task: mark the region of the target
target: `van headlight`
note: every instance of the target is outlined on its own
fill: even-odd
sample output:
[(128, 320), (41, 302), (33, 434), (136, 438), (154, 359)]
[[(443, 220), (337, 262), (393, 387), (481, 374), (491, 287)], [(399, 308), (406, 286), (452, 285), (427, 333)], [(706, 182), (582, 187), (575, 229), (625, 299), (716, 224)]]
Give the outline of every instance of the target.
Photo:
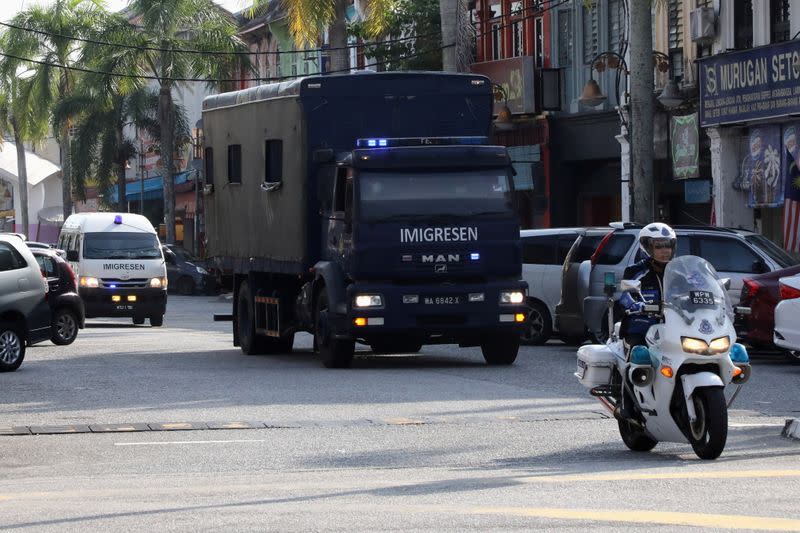
[(95, 277), (87, 277), (81, 276), (78, 284), (82, 287), (93, 288), (99, 287), (99, 280)]
[(167, 286), (167, 278), (165, 277), (158, 277), (154, 278), (151, 278), (149, 285), (152, 288), (166, 288)]
[(377, 294), (360, 294), (355, 296), (354, 301), (354, 306), (358, 308), (383, 307), (383, 300), (381, 295)]
[(505, 291), (500, 293), (500, 304), (521, 304), (524, 300), (524, 293), (521, 291)]

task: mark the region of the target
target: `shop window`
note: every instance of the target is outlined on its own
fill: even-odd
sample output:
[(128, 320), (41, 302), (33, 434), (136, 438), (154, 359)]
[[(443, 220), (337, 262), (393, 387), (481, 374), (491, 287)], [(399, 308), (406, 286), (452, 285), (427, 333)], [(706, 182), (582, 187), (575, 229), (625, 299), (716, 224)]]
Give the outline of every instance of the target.
[(771, 41), (771, 43), (776, 43), (789, 41), (791, 37), (790, 32), (790, 0), (770, 0)]
[(670, 66), (670, 77), (679, 83), (683, 78), (683, 34), (684, 30), (683, 15), (683, 0), (669, 0), (668, 5), (668, 42)]
[(574, 41), (572, 17), (572, 11), (568, 9), (558, 11), (558, 67), (567, 67), (571, 65), (574, 51)]
[[(712, 46), (711, 42), (706, 44), (697, 44), (696, 58), (700, 58), (710, 56), (712, 53)], [(712, 0), (697, 0), (696, 6), (699, 8), (705, 7), (706, 8), (713, 8), (713, 4)]]
[(625, 0), (608, 0), (608, 49), (615, 52), (623, 53), (624, 47), (624, 34), (626, 17), (625, 10)]
[(599, 51), (598, 32), (598, 15), (597, 10), (594, 5), (590, 7), (583, 5), (583, 59), (585, 64), (590, 64)]
[(752, 48), (753, 42), (753, 17), (752, 0), (732, 0), (734, 9), (734, 48), (738, 50)]
[(535, 40), (535, 62), (537, 68), (544, 68), (544, 42), (543, 19), (542, 17), (537, 17), (534, 22)]
[(492, 56), (492, 60), (498, 60), (503, 58), (503, 42), (502, 3), (491, 4), (490, 19), (492, 21), (491, 28)]
[(525, 54), (524, 46), (525, 47), (524, 31), (525, 21), (522, 1), (515, 1), (511, 3), (512, 37), (513, 44), (512, 51), (512, 55), (515, 57), (521, 56)]
[(228, 160), (227, 162), (228, 178), (229, 183), (241, 183), (242, 179), (242, 168), (241, 149), (241, 145), (236, 144), (234, 145), (228, 145)]

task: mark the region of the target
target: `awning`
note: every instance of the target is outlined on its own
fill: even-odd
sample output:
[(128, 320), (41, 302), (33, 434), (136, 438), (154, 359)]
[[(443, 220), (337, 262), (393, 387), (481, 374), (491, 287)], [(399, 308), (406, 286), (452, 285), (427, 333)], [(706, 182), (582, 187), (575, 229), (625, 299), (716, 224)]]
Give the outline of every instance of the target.
[[(28, 187), (32, 187), (40, 183), (51, 176), (60, 173), (60, 167), (41, 157), (26, 150), (25, 155)], [(16, 147), (14, 143), (6, 142), (0, 148), (0, 178), (13, 181), (15, 185), (19, 183), (17, 172), (18, 172)]]
[[(157, 176), (145, 179), (143, 184), (144, 190), (144, 200), (157, 200), (163, 198), (163, 176)], [(126, 200), (129, 202), (140, 201), (142, 194), (142, 182), (139, 180), (126, 182)], [(175, 175), (174, 180), (175, 185), (179, 185), (188, 182), (193, 171), (185, 171)], [(111, 203), (116, 203), (118, 197), (117, 188), (115, 185), (109, 193), (108, 198)]]

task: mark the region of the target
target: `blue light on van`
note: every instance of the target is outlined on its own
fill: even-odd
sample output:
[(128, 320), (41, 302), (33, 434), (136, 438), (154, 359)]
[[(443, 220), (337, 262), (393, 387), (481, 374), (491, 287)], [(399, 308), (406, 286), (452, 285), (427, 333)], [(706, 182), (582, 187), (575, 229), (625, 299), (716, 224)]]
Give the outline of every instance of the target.
[(367, 146), (369, 147), (373, 147), (377, 146), (377, 140), (375, 139), (368, 139), (367, 142)]
[(425, 146), (431, 146), (436, 145), (440, 146), (451, 145), (486, 145), (489, 141), (488, 137), (478, 136), (459, 136), (455, 137), (417, 137), (395, 138), (360, 138), (356, 140), (356, 148), (392, 147)]
[(470, 259), (474, 261), (476, 261), (480, 259), (480, 253), (479, 253), (474, 252), (470, 254)]
[(117, 224), (122, 224), (122, 216), (120, 215), (116, 215), (114, 219), (114, 223)]

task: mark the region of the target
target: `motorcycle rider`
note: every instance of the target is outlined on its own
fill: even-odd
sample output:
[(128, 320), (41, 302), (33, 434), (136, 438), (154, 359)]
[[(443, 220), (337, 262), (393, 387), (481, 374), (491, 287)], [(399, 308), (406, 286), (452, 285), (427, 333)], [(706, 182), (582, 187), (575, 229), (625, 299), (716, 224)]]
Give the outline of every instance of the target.
[(666, 265), (673, 258), (677, 243), (677, 237), (673, 229), (666, 224), (657, 222), (646, 225), (639, 233), (639, 247), (648, 256), (626, 269), (622, 278), (628, 280), (639, 280), (641, 284), (641, 296), (645, 298), (643, 302), (638, 293), (623, 292), (618, 301), (624, 312), (621, 325), (620, 334), (629, 348), (638, 345), (645, 345), (645, 335), (650, 327), (659, 320), (642, 314), (646, 304), (659, 304), (663, 290), (663, 276)]
[[(661, 302), (663, 290), (663, 276), (666, 265), (673, 258), (677, 243), (677, 237), (673, 229), (666, 224), (657, 222), (646, 225), (639, 233), (639, 246), (648, 257), (626, 268), (623, 276), (624, 280), (637, 280), (641, 281), (640, 296), (638, 293), (624, 292), (617, 301), (624, 311), (620, 329), (620, 336), (624, 339), (626, 354), (629, 354), (632, 347), (638, 345), (646, 345), (646, 334), (650, 327), (659, 322), (659, 318), (643, 315), (645, 304), (657, 304)], [(617, 406), (619, 419), (632, 419), (634, 415), (632, 407), (634, 403), (626, 379), (622, 379), (624, 384), (621, 405)]]

